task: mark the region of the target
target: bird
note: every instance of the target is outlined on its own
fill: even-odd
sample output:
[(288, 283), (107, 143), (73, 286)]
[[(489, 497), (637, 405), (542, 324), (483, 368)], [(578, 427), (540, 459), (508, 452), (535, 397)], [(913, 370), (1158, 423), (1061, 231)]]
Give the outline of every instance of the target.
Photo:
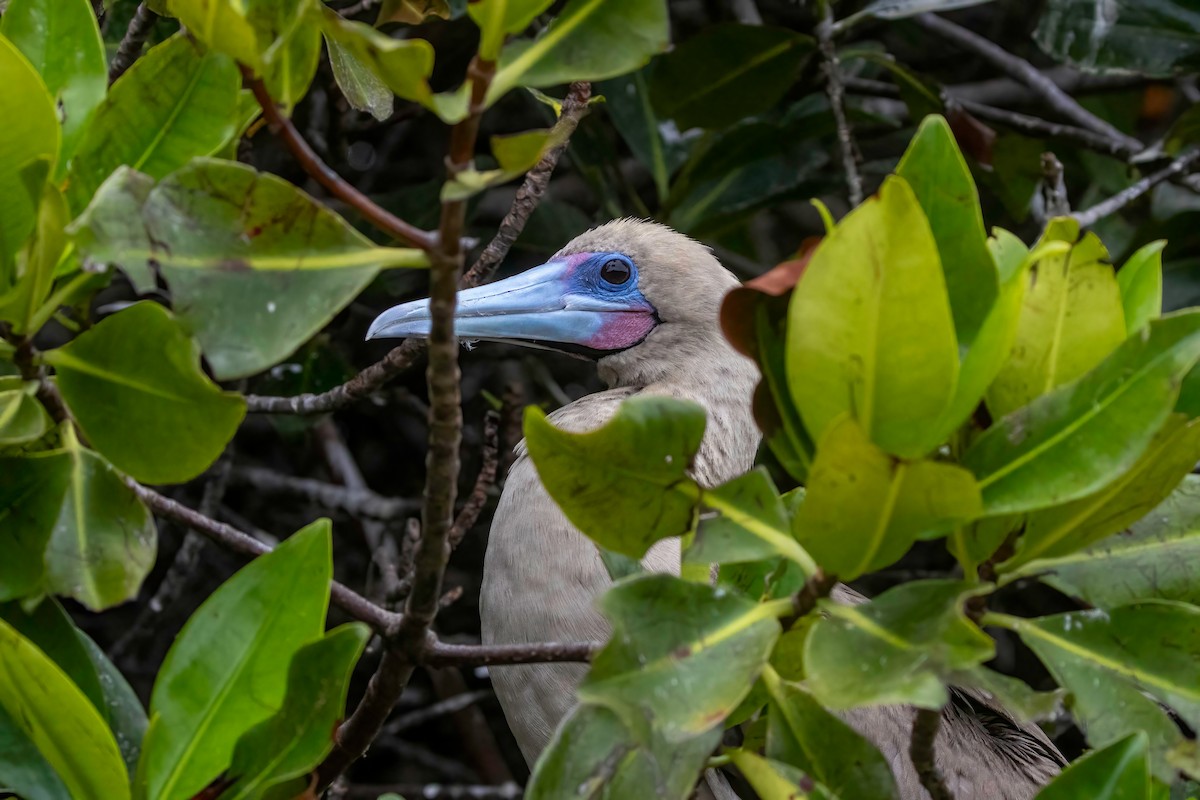
[[(691, 474), (704, 487), (714, 487), (750, 470), (762, 436), (752, 415), (751, 398), (760, 376), (756, 364), (733, 349), (718, 326), (721, 301), (739, 282), (702, 243), (657, 222), (622, 217), (578, 235), (542, 265), (497, 282), (460, 291), (454, 325), (459, 339), (513, 342), (562, 351), (593, 360), (607, 389), (575, 401), (548, 415), (557, 427), (574, 433), (597, 429), (613, 416), (623, 401), (634, 396), (663, 396), (692, 401), (705, 408), (708, 422)], [(522, 442), (511, 467), (490, 530), (480, 598), (482, 640), (487, 644), (608, 639), (610, 628), (595, 602), (612, 582), (596, 546), (571, 524), (544, 488)], [(990, 699), (969, 690), (955, 689), (935, 743), (935, 762), (957, 800), (1028, 800), (1066, 763), (1038, 726), (1022, 722)], [(586, 664), (513, 665), (492, 670), (493, 686), (523, 755), (531, 767), (549, 742), (558, 723), (575, 706), (575, 689), (586, 673)], [(841, 712), (842, 718), (881, 751), (891, 764), (902, 800), (928, 800), (908, 756), (914, 708), (884, 705)], [(382, 312), (369, 328), (367, 339), (427, 336), (429, 328), (429, 302), (413, 300)], [(679, 572), (680, 540), (662, 539), (641, 560), (645, 571)], [(856, 605), (866, 598), (840, 583), (832, 593), (834, 601)], [(736, 797), (710, 780), (711, 797)]]

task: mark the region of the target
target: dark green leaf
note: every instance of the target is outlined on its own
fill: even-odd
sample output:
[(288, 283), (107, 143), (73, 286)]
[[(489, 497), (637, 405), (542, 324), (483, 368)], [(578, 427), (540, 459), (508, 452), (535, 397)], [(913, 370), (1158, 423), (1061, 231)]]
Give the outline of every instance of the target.
[(75, 419), (94, 446), (119, 468), (139, 480), (150, 483), (179, 483), (198, 476), (213, 463), (233, 436), (245, 413), (245, 403), (239, 394), (224, 392), (201, 372), (198, 349), (164, 307), (144, 300), (107, 318), (65, 346), (47, 353), (46, 360), (56, 368), (60, 390)]
[(1075, 800), (1082, 797), (1091, 800), (1149, 800), (1151, 784), (1147, 761), (1148, 739), (1144, 732), (1136, 732), (1102, 749), (1089, 752), (1068, 767), (1036, 796), (1036, 800)]
[(908, 461), (892, 458), (870, 442), (852, 418), (844, 417), (830, 425), (818, 446), (809, 477), (805, 499), (793, 521), (797, 538), (827, 572), (848, 580), (898, 561), (918, 538), (940, 534), (981, 515), (980, 491), (972, 475), (957, 465), (926, 460)]
[(925, 118), (896, 169), (896, 174), (907, 181), (929, 221), (944, 273), (958, 341), (962, 347), (970, 347), (998, 297), (997, 269), (989, 251), (976, 187), (948, 123), (937, 114)]
[(1166, 244), (1166, 240), (1157, 240), (1142, 247), (1131, 256), (1117, 274), (1117, 280), (1120, 288), (1127, 330), (1131, 335), (1151, 320), (1160, 317), (1162, 310), (1163, 278), (1162, 273), (1162, 251)]
[(723, 128), (743, 118), (768, 111), (781, 99), (815, 48), (811, 38), (783, 28), (727, 23), (708, 27), (657, 61), (650, 77), (649, 90), (654, 109), (662, 116), (674, 120), (681, 130), (695, 127)]
[(169, 651), (157, 676), (151, 699), (151, 723), (145, 738), (137, 775), (138, 795), (153, 797), (192, 797), (228, 767), (238, 737), (282, 708), (290, 660), (301, 646), (322, 636), (331, 578), (331, 536), (329, 520), (320, 520), (299, 531), (271, 552), (254, 560), (214, 592), (188, 620)]
[(664, 0), (571, 0), (535, 40), (516, 40), (506, 45), (501, 52), (497, 70), (486, 98), (489, 105), (517, 86), (541, 87), (581, 80), (601, 80), (635, 70), (667, 46), (669, 39), (667, 4)]
[(893, 800), (898, 795), (890, 766), (882, 754), (850, 727), (828, 711), (800, 684), (783, 681), (768, 669), (766, 679), (771, 695), (766, 755), (770, 758), (795, 766), (816, 780), (838, 797), (860, 800)]
[(394, 94), (384, 81), (362, 60), (354, 50), (346, 46), (343, 40), (328, 34), (327, 30), (323, 30), (331, 67), (336, 81), (346, 100), (353, 108), (370, 113), (376, 120), (383, 121), (391, 116), (394, 104)]
[(1168, 76), (1176, 72), (1195, 68), (1200, 62), (1200, 11), (1187, 0), (1049, 0), (1034, 36), (1041, 48), (1053, 57), (1089, 71), (1133, 71), (1155, 76)]
[(0, 517), (6, 522), (0, 529), (0, 540), (3, 544), (4, 558), (0, 559), (0, 600), (8, 600), (34, 594), (42, 584), (45, 573), (45, 548), (62, 509), (64, 495), (70, 480), (70, 466), (68, 460), (57, 455), (38, 454), (27, 458), (0, 458)]
[(687, 474), (704, 432), (705, 416), (703, 409), (692, 403), (667, 398), (643, 395), (624, 401), (607, 425), (587, 433), (573, 433), (557, 429), (535, 405), (527, 408), (525, 418), (526, 445), (546, 489), (574, 525), (604, 548), (638, 559), (659, 539), (688, 533), (694, 524), (700, 489)]
[(0, 773), (5, 788), (24, 800), (72, 800), (70, 793), (51, 765), (42, 755), (26, 733), (0, 704)]
[(1006, 575), (1006, 580), (1034, 576), (1068, 594), (1076, 596), (1095, 606), (1109, 608), (1142, 599), (1156, 598), (1200, 604), (1200, 583), (1194, 567), (1200, 557), (1200, 476), (1188, 476), (1182, 485), (1155, 509), (1133, 525), (1127, 533), (1111, 537), (1085, 550), (1067, 555), (1033, 561)]
[(720, 724), (743, 699), (768, 657), (780, 630), (772, 606), (758, 604), (717, 588), (666, 575), (646, 575), (617, 584), (602, 597), (601, 608), (613, 623), (614, 633), (608, 645), (597, 655), (578, 693), (582, 701), (612, 708), (635, 730), (646, 724), (667, 741), (678, 742), (704, 734)]
[(787, 370), (793, 399), (814, 439), (820, 440), (831, 423), (842, 414), (852, 413), (870, 439), (886, 451), (908, 457), (922, 457), (937, 445), (935, 425), (952, 399), (959, 369), (954, 323), (935, 241), (919, 202), (903, 178), (890, 177), (878, 193), (844, 218), (821, 243), (792, 294), (788, 325)]
[(822, 704), (832, 709), (846, 709), (866, 705), (905, 703), (938, 710), (949, 700), (944, 680), (952, 672), (977, 666), (993, 657), (993, 640), (967, 619), (962, 610), (963, 597), (978, 589), (969, 583), (945, 580), (914, 581), (896, 587), (865, 604), (851, 607), (824, 600), (822, 606), (829, 616), (816, 621), (805, 645), (804, 658), (809, 688)]
[(1033, 510), (1092, 495), (1133, 466), (1162, 427), (1175, 404), (1181, 380), (1200, 357), (1200, 313), (1179, 313), (1152, 322), (1138, 335), (1131, 338), (1081, 379), (1052, 391), (995, 424), (963, 455), (963, 464), (975, 473), (982, 489), (985, 511), (994, 514)]
[(0, 705), (8, 718), (55, 771), (74, 800), (122, 800), (130, 797), (128, 776), (115, 739), (90, 701), (47, 656), (6, 622), (0, 619)]
[(282, 707), (275, 715), (243, 734), (234, 750), (229, 773), (238, 781), (221, 795), (232, 800), (258, 797), (266, 790), (290, 779), (305, 775), (316, 766), (333, 747), (332, 732), (344, 714), (347, 686), (354, 666), (371, 634), (370, 629), (362, 623), (350, 623), (335, 629), (316, 641), (300, 648), (292, 658), (288, 673), (287, 690)]
[(113, 172), (96, 191), (88, 207), (71, 224), (68, 230), (76, 247), (86, 258), (86, 264), (96, 268), (121, 267), (139, 293), (151, 293), (157, 286), (155, 269), (150, 262), (155, 245), (146, 226), (141, 223), (142, 210), (154, 186), (154, 179), (122, 164)]
[(104, 180), (119, 166), (124, 165), (159, 179), (187, 163), (192, 157), (214, 154), (233, 134), (239, 121), (236, 117), (240, 80), (236, 66), (229, 58), (217, 52), (199, 53), (197, 45), (181, 33), (147, 51), (113, 86), (106, 100), (99, 106), (80, 143), (70, 168), (67, 197), (74, 212), (82, 211)]
[(671, 173), (682, 163), (685, 148), (679, 141), (669, 142), (664, 139), (657, 116), (650, 104), (650, 96), (646, 78), (648, 68), (597, 84), (596, 90), (605, 97), (604, 109), (636, 158), (646, 166), (653, 178), (660, 202), (668, 196)]
[(62, 107), (62, 152), (60, 158), (60, 171), (72, 155), (93, 110), (103, 99), (107, 90), (107, 64), (95, 13), (88, 0), (10, 0), (0, 23), (0, 32), (20, 50), (40, 74), (54, 101)]
[(95, 642), (81, 631), (77, 632), (90, 657), (101, 682), (108, 723), (115, 736), (120, 750), (129, 772), (133, 774), (140, 756), (141, 745), (148, 723), (146, 713), (139, 699), (125, 678)]

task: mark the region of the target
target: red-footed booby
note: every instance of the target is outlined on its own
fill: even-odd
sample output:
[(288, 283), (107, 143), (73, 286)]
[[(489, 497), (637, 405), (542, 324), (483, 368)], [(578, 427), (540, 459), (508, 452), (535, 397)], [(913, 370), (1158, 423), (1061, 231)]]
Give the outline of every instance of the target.
[[(759, 372), (754, 363), (734, 351), (721, 334), (718, 317), (721, 300), (738, 282), (703, 245), (660, 224), (622, 218), (579, 235), (543, 265), (497, 283), (460, 291), (455, 330), (462, 339), (515, 341), (593, 358), (609, 389), (571, 403), (549, 415), (556, 427), (581, 432), (603, 426), (624, 399), (635, 394), (656, 394), (694, 401), (706, 409), (708, 424), (694, 464), (694, 478), (704, 486), (716, 486), (752, 468), (760, 437), (749, 406)], [(486, 644), (607, 639), (611, 630), (594, 603), (611, 582), (595, 545), (572, 525), (543, 488), (533, 464), (520, 445), (491, 526), (481, 594), (482, 637)], [(936, 762), (957, 800), (1029, 800), (1065, 761), (1037, 726), (1023, 725), (1002, 710), (956, 690), (956, 703), (947, 710), (936, 744)], [(526, 760), (532, 765), (575, 700), (575, 689), (588, 668), (577, 663), (499, 667), (491, 671), (495, 690)], [(902, 800), (928, 800), (907, 755), (914, 711), (905, 707), (878, 707), (843, 713), (845, 720), (880, 749), (892, 765)], [(376, 318), (366, 338), (427, 336), (430, 314), (426, 300), (393, 307)], [(679, 572), (679, 542), (665, 539), (649, 551), (642, 563), (650, 571)], [(861, 603), (863, 598), (842, 585), (833, 594), (840, 602)]]

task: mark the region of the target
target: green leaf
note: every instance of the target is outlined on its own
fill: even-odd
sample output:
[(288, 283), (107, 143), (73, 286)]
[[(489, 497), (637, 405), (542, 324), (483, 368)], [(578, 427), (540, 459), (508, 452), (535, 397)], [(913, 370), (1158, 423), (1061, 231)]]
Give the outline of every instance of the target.
[(791, 296), (787, 345), (787, 372), (793, 398), (812, 436), (819, 441), (832, 422), (843, 413), (852, 413), (871, 440), (888, 452), (907, 457), (921, 457), (940, 443), (930, 436), (940, 434), (933, 427), (948, 406), (958, 379), (958, 352), (952, 315), (935, 241), (916, 197), (903, 179), (892, 176), (878, 193), (845, 217), (821, 243)]
[(997, 615), (995, 622), (1016, 631), (1050, 671), (1058, 683), (1072, 693), (1072, 710), (1094, 748), (1141, 730), (1149, 734), (1152, 769), (1160, 779), (1169, 780), (1174, 771), (1166, 761), (1166, 750), (1182, 739), (1179, 731), (1155, 702), (1143, 696), (1145, 692), (1175, 710), (1194, 730), (1200, 715), (1200, 608), (1168, 601), (1146, 601), (1106, 611), (1092, 610), (1055, 615), (1029, 620)]
[(231, 800), (258, 797), (266, 790), (290, 779), (305, 775), (315, 767), (333, 747), (332, 733), (344, 713), (347, 688), (351, 673), (371, 634), (370, 630), (364, 623), (351, 623), (336, 628), (317, 641), (300, 648), (292, 658), (288, 673), (287, 688), (282, 707), (276, 714), (242, 735), (235, 747), (229, 772), (238, 781), (221, 795)]
[(722, 732), (719, 726), (695, 738), (669, 744), (651, 733), (648, 739), (640, 739), (615, 712), (603, 707), (585, 703), (575, 707), (559, 726), (550, 744), (537, 761), (525, 793), (526, 800), (559, 800), (565, 797), (581, 797), (590, 800), (626, 800), (630, 798), (648, 796), (665, 800), (685, 800), (689, 798), (707, 758), (720, 741)]
[(122, 164), (159, 179), (184, 165), (193, 157), (210, 155), (218, 150), (236, 131), (240, 77), (234, 62), (218, 52), (199, 53), (196, 45), (183, 34), (179, 34), (150, 49), (113, 85), (106, 100), (98, 108), (83, 137), (69, 171), (68, 201), (75, 212), (82, 211), (105, 179)]
[[(1095, 234), (1089, 233), (1066, 253), (1044, 256), (1034, 264), (1032, 281), (1026, 292), (1015, 341), (1007, 362), (997, 375), (988, 392), (988, 405), (994, 417), (1005, 416), (1055, 388), (1078, 378), (1096, 365), (1126, 338), (1126, 329), (1120, 292), (1104, 247)], [(1078, 234), (1078, 224), (1068, 219), (1051, 223), (1040, 242), (1061, 241), (1074, 242)]]
[(51, 173), (59, 157), (60, 132), (53, 98), (35, 69), (12, 42), (0, 35), (0, 75), (4, 75), (4, 91), (0, 93), (0, 119), (7, 120), (0, 130), (0, 293), (8, 288), (7, 279), (11, 259), (22, 243), (34, 230), (41, 187), (32, 192), (23, 173), (27, 166), (39, 160), (45, 161)]
[(438, 17), (442, 19), (451, 19), (451, 9), (447, 0), (382, 0), (379, 13), (375, 23), (376, 28), (393, 21), (413, 25), (420, 24), (430, 17)]
[(1121, 294), (1127, 330), (1130, 335), (1139, 330), (1152, 319), (1157, 319), (1162, 313), (1162, 251), (1166, 244), (1166, 240), (1157, 240), (1142, 247), (1131, 256), (1116, 275)]
[(1188, 422), (1181, 414), (1172, 416), (1151, 442), (1137, 462), (1123, 475), (1095, 494), (1067, 504), (1032, 513), (1027, 517), (1024, 534), (1018, 541), (1015, 555), (999, 567), (1001, 572), (1007, 572), (1034, 559), (1067, 555), (1123, 530), (1140, 519), (1161, 503), (1200, 460), (1200, 421)]
[(69, 461), (57, 455), (38, 454), (28, 457), (0, 458), (0, 517), (5, 523), (0, 529), (0, 541), (3, 545), (4, 558), (0, 560), (0, 601), (34, 595), (42, 585), (45, 574), (45, 548), (62, 510), (64, 496), (71, 477)]
[(659, 121), (651, 104), (646, 78), (648, 68), (599, 83), (595, 90), (605, 98), (604, 109), (633, 154), (649, 171), (653, 178), (660, 203), (669, 193), (670, 175), (682, 162), (685, 152), (684, 146), (677, 142), (667, 143), (659, 128)]
[(16, 285), (8, 294), (0, 297), (0, 317), (10, 320), (16, 333), (36, 333), (30, 329), (35, 323), (40, 307), (50, 293), (57, 268), (68, 242), (65, 227), (69, 219), (69, 213), (63, 196), (56, 186), (46, 183), (42, 188), (34, 232), (22, 254), (24, 263)]
[(221, 391), (200, 369), (199, 350), (164, 307), (145, 300), (112, 315), (61, 348), (47, 352), (44, 359), (56, 369), (59, 388), (74, 418), (93, 445), (119, 468), (139, 480), (150, 483), (179, 483), (198, 476), (214, 462), (236, 431), (245, 413), (245, 400), (238, 394)]
[(695, 127), (723, 128), (744, 118), (768, 111), (781, 100), (816, 47), (811, 37), (778, 27), (727, 23), (709, 26), (658, 60), (651, 73), (649, 87), (653, 107), (661, 116), (673, 119), (682, 130)]
[(971, 346), (998, 297), (998, 288), (996, 268), (989, 250), (977, 191), (968, 166), (957, 145), (948, 123), (939, 115), (931, 115), (924, 119), (896, 169), (896, 174), (908, 181), (929, 222), (943, 268), (958, 341), (963, 346)]
[(1151, 783), (1147, 762), (1148, 738), (1144, 732), (1136, 732), (1104, 748), (1090, 752), (1069, 766), (1036, 796), (1036, 800), (1074, 800), (1087, 797), (1091, 800), (1147, 800), (1150, 796)]
[(552, 135), (552, 130), (533, 130), (515, 134), (492, 137), (491, 142), (494, 155), (500, 165), (499, 169), (481, 171), (470, 169), (457, 173), (443, 186), (440, 197), (442, 202), (448, 202), (465, 200), (489, 188), (522, 176), (537, 163), (545, 152), (561, 142), (561, 137)]
[(327, 41), (335, 42), (346, 51), (346, 56), (354, 59), (375, 75), (397, 96), (418, 103), (432, 111), (449, 125), (466, 118), (470, 97), (470, 82), (466, 82), (457, 90), (450, 93), (434, 94), (428, 82), (433, 71), (434, 51), (430, 43), (421, 38), (393, 39), (364, 24), (346, 20), (329, 8), (322, 8), (321, 27)]
[(771, 695), (766, 753), (769, 758), (792, 765), (818, 781), (836, 796), (861, 800), (895, 800), (897, 792), (891, 768), (882, 754), (849, 726), (825, 709), (801, 684), (783, 681), (769, 668), (764, 676)]
[(970, 473), (956, 465), (925, 460), (907, 461), (891, 457), (870, 442), (851, 417), (844, 417), (830, 426), (821, 440), (809, 476), (805, 499), (792, 523), (798, 540), (827, 572), (848, 580), (898, 561), (917, 539), (941, 534), (980, 515), (982, 509), (978, 486)]
[[(287, 51), (292, 43), (294, 34), (304, 28), (310, 19), (309, 13), (315, 5), (307, 0), (167, 0), (168, 10), (198, 39), (208, 47), (250, 67), (265, 78), (269, 85), (275, 68), (293, 61)], [(273, 91), (273, 97), (278, 101), (280, 96)]]
[(740, 748), (730, 751), (726, 751), (732, 761), (759, 797), (763, 800), (806, 800), (810, 797), (823, 798), (820, 794), (809, 794), (799, 787), (806, 782), (806, 776), (800, 771), (783, 763), (764, 758), (749, 750)]
[(26, 800), (72, 800), (70, 793), (49, 762), (45, 759), (25, 732), (0, 704), (0, 771), (5, 789)]
[[(97, 201), (70, 230), (81, 250), (145, 276), (152, 260), (170, 284), (176, 318), (195, 335), (219, 380), (254, 374), (282, 360), (324, 326), (369, 283), (381, 267), (424, 266), (428, 259), (418, 250), (376, 246), (340, 217), (284, 180), (233, 162), (198, 158), (156, 186), (146, 198), (140, 217), (118, 218)], [(129, 193), (120, 208), (134, 205), (145, 183), (117, 176), (103, 192), (106, 204), (114, 193)]]
[(81, 631), (77, 631), (100, 679), (109, 727), (114, 733), (124, 761), (131, 775), (135, 771), (140, 755), (141, 745), (148, 723), (146, 713), (137, 695), (123, 676), (94, 641)]
[(26, 382), (15, 376), (0, 377), (0, 448), (40, 439), (52, 425), (50, 418), (36, 397), (37, 382)]
[(1195, 69), (1200, 62), (1200, 11), (1187, 0), (1049, 0), (1034, 35), (1039, 46), (1051, 56), (1088, 71), (1134, 71), (1145, 75), (1165, 77), (1178, 72)]
[(588, 675), (578, 689), (579, 700), (613, 709), (636, 731), (645, 724), (670, 743), (683, 741), (712, 730), (741, 702), (766, 662), (780, 630), (773, 607), (756, 603), (720, 589), (658, 573), (629, 579), (611, 588), (600, 601), (600, 607), (613, 624), (613, 634), (608, 644), (594, 659)]
[(151, 696), (151, 722), (145, 738), (136, 781), (139, 795), (152, 798), (192, 797), (229, 766), (238, 737), (276, 713), (283, 705), (289, 662), (301, 646), (322, 636), (329, 595), (331, 571), (331, 536), (329, 520), (321, 520), (302, 529), (271, 552), (255, 559), (215, 591), (188, 620), (164, 659)]
[(1165, 422), (1176, 401), (1182, 379), (1200, 357), (1200, 313), (1180, 313), (1151, 322), (1140, 334), (1129, 339), (1090, 372), (1073, 383), (1062, 386), (1001, 420), (984, 433), (963, 456), (962, 463), (976, 474), (982, 490), (985, 510), (989, 515), (1034, 510), (1091, 495), (1128, 470), (1137, 461)]
[(74, 800), (106, 799), (121, 800), (130, 796), (128, 776), (115, 739), (99, 714), (86, 697), (48, 657), (7, 623), (0, 619), (0, 706), (57, 774)]
[(155, 245), (147, 228), (141, 221), (142, 210), (155, 183), (152, 178), (123, 164), (113, 172), (96, 191), (86, 209), (70, 224), (68, 231), (76, 248), (86, 257), (85, 265), (98, 271), (111, 267), (121, 267), (140, 294), (149, 293), (157, 288), (156, 272), (152, 263)]
[(624, 401), (604, 427), (585, 433), (572, 433), (556, 428), (537, 406), (528, 406), (525, 416), (526, 445), (543, 485), (573, 525), (604, 548), (639, 560), (657, 540), (687, 533), (693, 526), (701, 491), (687, 474), (700, 443), (705, 427), (705, 411), (693, 403), (643, 394)]
[(666, 0), (571, 0), (536, 40), (517, 40), (506, 45), (501, 52), (496, 73), (491, 83), (486, 100), (489, 106), (516, 86), (541, 87), (574, 81), (610, 78), (639, 68), (669, 44), (668, 10)]
[[(271, 97), (284, 113), (290, 114), (295, 106), (306, 95), (316, 73), (321, 56), (322, 29), (316, 14), (311, 12), (315, 5), (308, 0), (300, 0), (304, 5), (303, 10), (297, 10), (292, 21), (288, 21), (286, 17), (275, 23), (285, 27), (275, 42), (264, 54), (264, 83)], [(288, 5), (277, 0), (270, 0), (282, 9)]]
[(88, 0), (10, 0), (0, 23), (0, 32), (20, 50), (39, 73), (54, 101), (61, 106), (62, 126), (62, 150), (59, 166), (60, 172), (72, 155), (92, 112), (103, 99), (107, 90), (107, 63), (95, 13)]
[(736, 563), (780, 556), (788, 558), (803, 567), (807, 575), (815, 572), (816, 565), (792, 537), (788, 517), (778, 492), (765, 469), (759, 467), (714, 489), (704, 491), (704, 504), (718, 513), (702, 515), (693, 542), (683, 553), (683, 563)]
[(1132, 526), (1128, 533), (1106, 539), (1084, 550), (1055, 558), (1045, 558), (1027, 563), (1005, 575), (1006, 582), (1023, 577), (1035, 577), (1067, 594), (1078, 597), (1095, 606), (1109, 608), (1142, 599), (1158, 598), (1200, 604), (1200, 581), (1193, 566), (1200, 555), (1200, 476), (1186, 476), (1182, 485), (1157, 507)]
[(384, 81), (350, 48), (340, 39), (330, 35), (324, 26), (322, 32), (328, 52), (329, 60), (335, 79), (347, 102), (355, 109), (369, 113), (378, 121), (384, 121), (392, 115), (394, 104), (394, 94)]
[(906, 703), (929, 709), (940, 709), (949, 699), (944, 682), (949, 673), (977, 666), (993, 657), (993, 640), (967, 619), (962, 610), (962, 598), (980, 590), (974, 584), (948, 580), (924, 580), (899, 585), (864, 605), (848, 606), (822, 600), (822, 608), (829, 614), (815, 623), (805, 645), (804, 660), (809, 689), (824, 706), (836, 710), (868, 705)]
[(520, 33), (528, 27), (534, 19), (551, 5), (553, 0), (478, 0), (467, 5), (467, 12), (480, 28), (479, 58), (488, 61), (495, 61), (498, 57), (507, 35)]

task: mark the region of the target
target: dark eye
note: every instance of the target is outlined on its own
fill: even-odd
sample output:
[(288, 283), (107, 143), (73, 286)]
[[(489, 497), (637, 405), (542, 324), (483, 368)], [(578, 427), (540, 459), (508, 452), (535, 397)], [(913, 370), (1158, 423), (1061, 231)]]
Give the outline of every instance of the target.
[(629, 280), (632, 273), (630, 265), (619, 259), (611, 259), (603, 264), (600, 270), (600, 275), (603, 280), (612, 285), (620, 285), (624, 284)]

